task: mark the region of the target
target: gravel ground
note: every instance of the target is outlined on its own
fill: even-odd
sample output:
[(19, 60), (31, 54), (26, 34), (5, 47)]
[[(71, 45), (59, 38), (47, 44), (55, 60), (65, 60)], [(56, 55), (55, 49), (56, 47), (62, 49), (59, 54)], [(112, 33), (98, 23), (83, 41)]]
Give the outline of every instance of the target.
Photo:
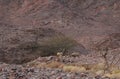
[[(107, 78), (104, 77), (104, 78), (98, 75), (95, 76), (90, 73), (86, 72), (66, 72), (61, 69), (57, 68), (48, 68), (42, 67), (44, 68), (38, 68), (34, 66), (29, 66), (28, 67), (29, 63), (21, 65), (17, 65), (11, 64), (0, 63), (0, 79), (111, 79), (113, 78), (109, 78), (105, 77)], [(82, 55), (84, 56), (76, 57), (64, 57), (66, 56), (60, 57), (61, 58), (55, 56), (45, 57), (39, 57), (38, 59), (34, 60), (35, 62), (40, 63), (44, 63), (42, 62), (48, 63), (54, 61), (60, 61), (58, 62), (66, 64), (70, 64), (79, 63), (77, 64), (83, 63), (81, 64), (86, 63), (95, 63), (100, 62), (100, 58), (97, 57), (97, 58), (88, 55), (86, 60), (86, 56)]]
[(0, 79), (111, 79), (109, 78), (102, 78), (102, 77), (98, 75), (99, 76), (92, 76), (88, 73), (87, 72), (85, 73), (86, 72), (82, 73), (74, 72), (75, 73), (71, 72), (66, 72), (60, 69), (54, 68), (41, 68), (29, 67), (25, 67), (21, 65), (12, 65), (1, 63), (0, 64)]
[(0, 79), (110, 79), (108, 78), (101, 78), (100, 76), (92, 77), (88, 74), (90, 73), (77, 73), (65, 72), (60, 69), (51, 69), (47, 68), (49, 69), (41, 68), (26, 68), (20, 65), (10, 65), (2, 64), (0, 68), (1, 68), (0, 71)]

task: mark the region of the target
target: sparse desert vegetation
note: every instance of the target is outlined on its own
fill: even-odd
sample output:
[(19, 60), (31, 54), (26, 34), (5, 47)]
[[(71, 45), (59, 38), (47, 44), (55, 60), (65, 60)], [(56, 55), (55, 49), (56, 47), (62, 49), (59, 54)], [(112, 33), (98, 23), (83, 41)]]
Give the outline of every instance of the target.
[[(91, 73), (92, 76), (96, 76), (98, 75), (102, 77), (103, 78), (108, 77), (112, 79), (113, 78), (117, 78), (119, 79), (120, 75), (119, 77), (120, 73), (120, 70), (118, 66), (119, 65), (110, 65), (108, 69), (110, 70), (107, 70), (106, 67), (106, 63), (105, 63), (103, 58), (99, 57), (101, 59), (101, 61), (98, 59), (98, 61), (92, 64), (90, 62), (89, 64), (90, 60), (87, 61), (89, 62), (87, 64), (83, 64), (84, 61), (82, 60), (82, 62), (79, 61), (79, 59), (77, 63), (73, 61), (72, 62), (67, 59), (68, 57), (65, 57), (66, 59), (64, 59), (64, 56), (63, 57), (62, 56), (60, 60), (58, 57), (52, 57), (54, 58), (49, 61), (46, 57), (46, 59), (44, 59), (44, 61), (39, 62), (38, 63), (39, 59), (35, 61), (28, 63), (27, 66), (39, 68), (50, 68), (57, 69), (61, 69), (66, 72), (81, 73)], [(92, 57), (90, 58), (85, 58), (87, 56), (82, 56), (84, 57), (83, 59), (93, 59)], [(76, 58), (82, 57), (80, 56), (78, 57), (73, 57)], [(96, 61), (97, 59), (98, 57), (96, 57)], [(70, 56), (69, 58), (71, 58)], [(49, 63), (46, 63), (47, 62)]]
[[(16, 48), (18, 48), (23, 51), (31, 51), (27, 53), (32, 55), (37, 57), (37, 59), (30, 61), (31, 60), (25, 61), (29, 63), (26, 63), (23, 61), (20, 63), (13, 62), (17, 64), (23, 64), (19, 66), (21, 66), (25, 68), (33, 68), (34, 71), (34, 68), (41, 69), (57, 69), (61, 70), (59, 72), (66, 74), (67, 73), (75, 73), (79, 74), (78, 76), (82, 78), (82, 77), (89, 78), (89, 76), (92, 76), (92, 78), (96, 78), (98, 77), (101, 79), (109, 78), (110, 79), (119, 79), (120, 77), (120, 61), (119, 63), (120, 57), (119, 59), (120, 54), (119, 49), (119, 45), (116, 43), (119, 41), (119, 37), (114, 38), (107, 40), (108, 38), (97, 43), (92, 45), (94, 46), (92, 50), (95, 50), (95, 52), (92, 52), (87, 54), (83, 54), (80, 52), (74, 52), (76, 51), (68, 52), (72, 49), (79, 45), (79, 43), (71, 38), (66, 37), (63, 35), (56, 35), (58, 36), (49, 37), (46, 39), (39, 41), (40, 37), (37, 36), (37, 41), (35, 38), (35, 41), (31, 42), (27, 42), (23, 44), (21, 44)], [(47, 73), (49, 70), (48, 70), (44, 73)], [(111, 44), (115, 43), (114, 46)], [(51, 70), (50, 70), (51, 72), (55, 72)], [(81, 49), (81, 48), (82, 47), (78, 48)], [(15, 69), (11, 70), (12, 71)], [(84, 48), (83, 46), (82, 48)], [(7, 66), (9, 66), (8, 64)], [(1, 72), (3, 72), (2, 70)], [(40, 71), (39, 73), (41, 73)], [(11, 77), (10, 75), (9, 77)], [(113, 40), (114, 39), (116, 40)]]

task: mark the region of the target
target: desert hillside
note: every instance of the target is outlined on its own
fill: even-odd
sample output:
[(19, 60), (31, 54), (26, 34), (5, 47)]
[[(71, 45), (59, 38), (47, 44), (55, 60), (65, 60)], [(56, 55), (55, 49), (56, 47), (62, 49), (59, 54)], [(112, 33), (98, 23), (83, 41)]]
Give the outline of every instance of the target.
[[(27, 69), (27, 65), (31, 65), (31, 62), (35, 64), (31, 66), (33, 67), (39, 66), (40, 65), (41, 66), (36, 68), (40, 69), (42, 64), (45, 67), (50, 68), (50, 71), (54, 71), (58, 68), (62, 69), (61, 73), (66, 74), (67, 76), (67, 72), (64, 72), (64, 66), (68, 68), (68, 72), (69, 71), (71, 71), (75, 69), (69, 70), (70, 69), (75, 67), (72, 66), (78, 67), (75, 71), (79, 69), (78, 65), (84, 64), (86, 63), (91, 65), (101, 63), (104, 59), (105, 61), (105, 65), (106, 63), (108, 68), (109, 68), (108, 64), (112, 66), (113, 67), (112, 63), (113, 64), (119, 66), (120, 64), (119, 60), (120, 42), (120, 0), (0, 0), (0, 62), (4, 63), (8, 63), (6, 64), (1, 64), (1, 67), (5, 65), (6, 66), (2, 69), (4, 70), (4, 68), (8, 67), (12, 68), (10, 64), (20, 64), (20, 70), (22, 68), (21, 63), (23, 67), (23, 63)], [(80, 72), (81, 75), (76, 75), (75, 73), (71, 73), (68, 75), (73, 75), (77, 77), (74, 79), (80, 79), (80, 77), (84, 75), (86, 77), (82, 79), (87, 79), (86, 75), (90, 76), (91, 74), (88, 75), (87, 73), (84, 74)], [(45, 79), (71, 79), (73, 78), (66, 77), (60, 78), (52, 77), (50, 78), (43, 78)], [(82, 69), (83, 73), (86, 70), (91, 72), (92, 71), (93, 73), (91, 66), (90, 67), (90, 71), (89, 69), (87, 70), (86, 64)], [(50, 62), (54, 64), (52, 66), (57, 63), (57, 67), (54, 66), (55, 70), (51, 69), (51, 65), (50, 63), (50, 67), (48, 67)], [(99, 75), (100, 77), (95, 78), (96, 79), (106, 79), (108, 78), (103, 78)], [(45, 74), (46, 73), (48, 73), (49, 69), (45, 69)], [(120, 71), (114, 71), (118, 73), (117, 78), (119, 74), (120, 76)], [(19, 79), (25, 79), (25, 77), (21, 78), (16, 78)], [(25, 73), (23, 68), (21, 72)], [(16, 71), (17, 73), (17, 67), (19, 70), (19, 66), (17, 66)], [(44, 70), (40, 70), (40, 73), (44, 71)], [(1, 77), (0, 75), (0, 79), (3, 79), (2, 75)], [(63, 67), (58, 67), (58, 64)], [(35, 79), (39, 79), (38, 75), (37, 75), (38, 78), (33, 78)], [(10, 75), (11, 74), (9, 70), (6, 71), (8, 71)], [(0, 73), (4, 73), (4, 71), (1, 71)], [(98, 72), (102, 74), (103, 71)], [(29, 71), (33, 74), (34, 72)], [(39, 59), (44, 61), (39, 61)], [(98, 70), (95, 70), (96, 73)], [(95, 76), (97, 74), (95, 73), (94, 73)], [(11, 78), (9, 79), (13, 79), (15, 78)], [(94, 78), (90, 78), (90, 79), (94, 79)], [(67, 66), (70, 65), (70, 67)], [(114, 60), (116, 61), (111, 61)], [(49, 75), (51, 74), (46, 74)], [(26, 78), (29, 79), (28, 77)], [(28, 76), (28, 72), (27, 75)]]
[[(1, 4), (0, 9), (0, 21), (6, 23), (8, 23), (14, 25), (20, 25), (20, 27), (32, 26), (33, 27), (48, 27), (59, 30), (61, 32), (69, 36), (74, 38), (80, 42), (85, 44), (87, 47), (88, 45), (90, 40), (98, 40), (105, 36), (106, 35), (114, 33), (119, 33), (120, 29), (119, 22), (120, 24), (120, 5), (119, 7), (120, 1), (118, 0), (96, 0), (98, 1), (92, 0), (51, 0), (52, 1), (46, 0), (5, 0), (1, 0), (0, 3)], [(92, 39), (95, 38), (97, 39)]]

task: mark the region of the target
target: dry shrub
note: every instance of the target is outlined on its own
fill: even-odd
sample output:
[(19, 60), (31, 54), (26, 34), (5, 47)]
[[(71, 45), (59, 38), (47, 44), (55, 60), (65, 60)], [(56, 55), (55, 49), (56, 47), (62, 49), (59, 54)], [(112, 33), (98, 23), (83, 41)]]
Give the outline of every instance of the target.
[(86, 68), (81, 66), (81, 67), (78, 66), (66, 65), (64, 67), (63, 65), (63, 70), (69, 72), (85, 72), (86, 70)]
[(61, 68), (64, 64), (61, 63), (56, 61), (52, 61), (54, 62), (51, 62), (47, 64), (46, 65), (47, 68)]
[(100, 41), (93, 45), (96, 45), (94, 46), (94, 50), (98, 53), (98, 51), (100, 56), (104, 61), (104, 65), (105, 63), (104, 70), (106, 72), (112, 73), (111, 72), (111, 67), (114, 66), (118, 65), (118, 64), (120, 60), (120, 51), (119, 53), (120, 49), (119, 51), (120, 43), (119, 45), (120, 41), (119, 38), (120, 40), (119, 33), (118, 35), (116, 34), (113, 36), (110, 35), (107, 39), (106, 37), (105, 39)]
[(112, 68), (116, 68), (119, 69), (118, 62), (119, 64), (120, 59), (120, 55), (119, 51), (116, 52), (108, 50), (104, 50), (106, 51), (99, 51), (101, 56), (102, 57), (104, 61), (103, 60), (104, 66), (104, 72), (108, 72), (111, 73), (113, 71)]
[(31, 67), (42, 68), (62, 68), (64, 64), (60, 62), (55, 61), (45, 62), (32, 61), (32, 62), (27, 63), (27, 66)]
[(104, 76), (114, 79), (120, 79), (120, 73), (110, 74), (112, 73), (108, 73), (104, 75)]

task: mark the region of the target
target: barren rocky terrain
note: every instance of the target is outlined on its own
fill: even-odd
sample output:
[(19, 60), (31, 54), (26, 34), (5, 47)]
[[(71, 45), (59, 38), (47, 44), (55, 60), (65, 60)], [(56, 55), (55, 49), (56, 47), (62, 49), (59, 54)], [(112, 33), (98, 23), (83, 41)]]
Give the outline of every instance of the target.
[[(30, 68), (30, 72), (28, 67), (23, 67), (23, 64), (30, 62), (35, 61), (39, 59), (48, 59), (52, 62), (53, 60), (49, 56), (50, 55), (45, 53), (48, 49), (50, 50), (52, 46), (48, 45), (45, 43), (49, 43), (54, 47), (52, 49), (56, 48), (54, 46), (55, 40), (52, 41), (53, 43), (46, 41), (53, 38), (58, 37), (67, 38), (62, 41), (69, 40), (68, 42), (63, 42), (62, 43), (63, 48), (65, 44), (69, 44), (69, 42), (71, 42), (69, 46), (73, 46), (68, 50), (66, 55), (68, 55), (68, 56), (64, 58), (64, 55), (60, 53), (62, 52), (66, 52), (66, 51), (61, 48), (57, 49), (54, 53), (52, 58), (57, 57), (55, 61), (55, 62), (59, 60), (62, 64), (66, 65), (67, 64), (71, 65), (79, 63), (80, 64), (86, 64), (84, 63), (92, 64), (101, 63), (101, 56), (96, 56), (97, 54), (95, 52), (107, 51), (114, 52), (110, 57), (108, 56), (109, 60), (110, 58), (114, 59), (115, 59), (114, 57), (112, 58), (113, 54), (118, 54), (114, 56), (116, 57), (115, 61), (119, 61), (119, 57), (117, 58), (119, 55), (120, 50), (120, 1), (118, 0), (0, 0), (0, 62), (2, 62), (0, 66), (0, 79), (101, 79), (103, 78), (101, 76), (95, 75), (89, 75), (85, 72), (81, 72), (75, 73), (66, 72), (62, 69), (58, 67), (54, 69), (55, 68), (33, 68), (31, 72), (31, 66)], [(41, 50), (43, 46), (48, 46), (45, 50)], [(19, 74), (20, 78), (16, 77), (15, 73), (16, 74)], [(40, 56), (47, 56), (49, 57), (42, 57)], [(60, 55), (60, 58), (62, 55), (62, 58), (58, 59)], [(42, 62), (36, 61), (40, 64)], [(103, 79), (110, 79), (104, 77)], [(14, 64), (20, 64), (18, 65), (12, 65)], [(43, 76), (42, 74), (47, 74)], [(75, 76), (76, 77), (71, 77), (71, 76)], [(102, 54), (105, 56), (106, 52), (105, 54)], [(58, 55), (58, 57), (56, 56), (54, 55)], [(61, 62), (61, 61), (65, 61), (65, 62)], [(69, 63), (65, 63), (67, 62), (71, 62)], [(53, 74), (51, 73), (49, 72), (53, 72)], [(116, 64), (119, 65), (119, 63)], [(100, 57), (100, 62), (99, 60)], [(7, 64), (2, 64), (5, 63)], [(16, 73), (19, 72), (21, 73)], [(40, 74), (42, 75), (37, 75)], [(89, 76), (90, 78), (87, 77)]]
[[(8, 44), (12, 49), (12, 45), (13, 47), (17, 47), (15, 46), (18, 42), (20, 44), (19, 40), (20, 41), (25, 41), (29, 42), (30, 41), (34, 41), (35, 37), (35, 33), (34, 35), (29, 32), (30, 33), (25, 32), (27, 28), (28, 30), (30, 29), (34, 30), (39, 28), (43, 28), (52, 29), (75, 40), (84, 46), (81, 46), (89, 50), (91, 49), (91, 45), (94, 46), (93, 44), (102, 40), (107, 39), (106, 37), (108, 37), (113, 34), (114, 35), (116, 35), (116, 37), (119, 37), (120, 29), (120, 12), (119, 5), (120, 1), (118, 0), (96, 0), (98, 1), (92, 0), (69, 0), (71, 1), (65, 0), (50, 0), (52, 1), (46, 0), (33, 0), (35, 1), (27, 0), (0, 0), (0, 30), (1, 34), (0, 39), (1, 37), (1, 42), (0, 46), (3, 46), (4, 48), (8, 48)], [(45, 33), (47, 32), (54, 36), (55, 33), (52, 32), (48, 30), (45, 30)], [(119, 43), (119, 39), (117, 39), (118, 41)], [(116, 45), (119, 47), (120, 45)], [(6, 43), (9, 42), (10, 44)], [(1, 51), (4, 50), (3, 48)], [(47, 36), (46, 34), (44, 35)], [(4, 42), (4, 46), (3, 44)]]

